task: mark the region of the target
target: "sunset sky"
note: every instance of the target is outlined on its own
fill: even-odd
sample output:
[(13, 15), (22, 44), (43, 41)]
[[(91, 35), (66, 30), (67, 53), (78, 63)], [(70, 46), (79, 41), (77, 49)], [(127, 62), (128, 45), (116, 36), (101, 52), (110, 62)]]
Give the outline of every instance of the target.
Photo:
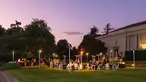
[(62, 32), (74, 31), (75, 32), (80, 32), (85, 34), (89, 32), (91, 27), (94, 25), (98, 27), (98, 28), (102, 30), (105, 26), (109, 22), (113, 28), (119, 28), (129, 24), (135, 23), (137, 22), (146, 20), (146, 0), (0, 0), (0, 24), (4, 27), (8, 29), (11, 23), (15, 23), (15, 20), (21, 21), (23, 26), (30, 23), (33, 17), (34, 18), (43, 19), (47, 21), (48, 25), (52, 28), (52, 32), (55, 36), (57, 41), (60, 39), (66, 39), (73, 45), (78, 46), (82, 39), (83, 35), (66, 35)]

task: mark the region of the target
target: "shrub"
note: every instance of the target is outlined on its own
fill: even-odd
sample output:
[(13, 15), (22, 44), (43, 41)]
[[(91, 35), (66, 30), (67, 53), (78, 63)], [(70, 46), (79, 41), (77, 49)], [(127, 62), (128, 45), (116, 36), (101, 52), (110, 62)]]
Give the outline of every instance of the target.
[[(136, 50), (135, 53), (135, 60), (138, 61), (146, 61), (146, 50)], [(127, 61), (132, 61), (133, 59), (133, 51), (127, 51), (126, 50), (124, 59)]]
[(1, 65), (1, 70), (9, 70), (16, 69), (20, 69), (22, 67), (18, 64), (14, 63), (8, 63), (4, 64), (2, 67)]
[(0, 61), (0, 66), (3, 66), (5, 64), (1, 62)]

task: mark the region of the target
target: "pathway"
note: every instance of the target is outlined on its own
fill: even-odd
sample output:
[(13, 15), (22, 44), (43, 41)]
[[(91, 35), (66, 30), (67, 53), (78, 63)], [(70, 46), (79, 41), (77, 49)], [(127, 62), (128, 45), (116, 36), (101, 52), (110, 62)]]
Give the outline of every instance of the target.
[(0, 82), (7, 82), (1, 71), (0, 72)]
[(0, 71), (0, 82), (19, 82), (19, 80), (18, 80), (7, 71)]

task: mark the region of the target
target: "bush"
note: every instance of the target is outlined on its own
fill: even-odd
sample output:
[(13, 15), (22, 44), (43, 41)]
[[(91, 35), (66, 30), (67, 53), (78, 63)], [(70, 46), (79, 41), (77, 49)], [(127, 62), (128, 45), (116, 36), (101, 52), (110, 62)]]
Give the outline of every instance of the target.
[(0, 67), (1, 70), (9, 70), (16, 69), (20, 69), (22, 67), (18, 64), (14, 63), (8, 63), (4, 64), (4, 65)]
[(0, 66), (3, 66), (5, 64), (1, 62), (0, 61)]
[[(136, 50), (135, 53), (135, 60), (138, 61), (146, 61), (146, 50)], [(125, 58), (124, 56), (125, 61), (133, 61), (133, 51), (126, 51), (125, 54)]]

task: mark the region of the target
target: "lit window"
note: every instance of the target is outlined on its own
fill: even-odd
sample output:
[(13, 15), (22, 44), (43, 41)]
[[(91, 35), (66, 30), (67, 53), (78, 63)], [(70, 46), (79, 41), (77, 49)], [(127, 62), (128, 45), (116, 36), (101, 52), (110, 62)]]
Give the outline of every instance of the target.
[(146, 33), (142, 33), (144, 34), (140, 34), (140, 45), (141, 49), (146, 49)]
[(144, 44), (141, 44), (141, 48), (144, 49), (146, 49), (146, 43), (142, 43)]
[(140, 39), (142, 44), (145, 43), (146, 43), (146, 33), (140, 35)]

